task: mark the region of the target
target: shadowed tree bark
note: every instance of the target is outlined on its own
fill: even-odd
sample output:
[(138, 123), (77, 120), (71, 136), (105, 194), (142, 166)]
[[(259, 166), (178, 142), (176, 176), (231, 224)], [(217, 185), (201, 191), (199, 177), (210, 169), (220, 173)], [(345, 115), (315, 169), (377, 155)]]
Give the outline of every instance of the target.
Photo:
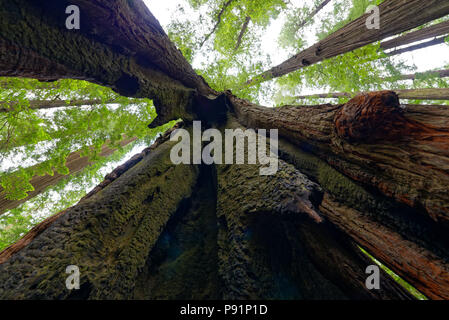
[[(202, 120), (203, 128), (213, 127), (219, 129), (274, 128), (279, 130), (279, 170), (275, 175), (263, 176), (259, 174), (260, 165), (175, 165), (169, 157), (175, 142), (169, 141), (170, 130), (149, 148), (112, 172), (104, 181), (76, 205), (38, 227), (23, 239), (0, 254), (0, 299), (6, 299), (313, 299), (413, 299), (411, 295), (382, 271), (380, 290), (367, 290), (365, 269), (374, 262), (360, 252), (358, 244), (432, 298), (448, 298), (447, 278), (449, 247), (447, 236), (448, 205), (448, 146), (447, 110), (438, 107), (401, 110), (397, 95), (392, 92), (380, 92), (358, 97), (343, 105), (336, 106), (264, 108), (226, 93), (215, 93), (193, 70), (163, 32), (157, 21), (140, 1), (71, 1), (80, 6), (85, 24), (79, 32), (67, 31), (55, 12), (62, 12), (67, 3), (32, 5), (27, 0), (1, 2), (0, 16), (1, 34), (0, 48), (9, 52), (0, 58), (1, 74), (31, 76), (50, 79), (76, 77), (111, 86), (117, 92), (130, 96), (154, 98), (159, 116), (151, 126), (181, 117), (190, 132), (192, 119)], [(67, 265), (78, 265), (81, 273), (81, 289), (70, 291), (65, 288)], [(432, 0), (425, 19), (438, 16), (444, 5)], [(424, 276), (418, 270), (428, 265)], [(409, 15), (399, 8), (397, 14)], [(36, 23), (40, 28), (27, 28)], [(75, 53), (66, 48), (78, 48)]]

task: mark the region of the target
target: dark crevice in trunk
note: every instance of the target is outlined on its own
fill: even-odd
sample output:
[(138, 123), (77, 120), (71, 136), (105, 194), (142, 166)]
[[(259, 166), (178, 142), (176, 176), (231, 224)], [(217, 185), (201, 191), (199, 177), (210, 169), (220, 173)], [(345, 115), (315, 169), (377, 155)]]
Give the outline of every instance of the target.
[(184, 200), (177, 211), (171, 218), (154, 247), (149, 254), (145, 265), (139, 274), (134, 294), (134, 299), (221, 299), (217, 268), (217, 246), (216, 191), (214, 183), (214, 170), (213, 166), (202, 165), (198, 181), (191, 198)]

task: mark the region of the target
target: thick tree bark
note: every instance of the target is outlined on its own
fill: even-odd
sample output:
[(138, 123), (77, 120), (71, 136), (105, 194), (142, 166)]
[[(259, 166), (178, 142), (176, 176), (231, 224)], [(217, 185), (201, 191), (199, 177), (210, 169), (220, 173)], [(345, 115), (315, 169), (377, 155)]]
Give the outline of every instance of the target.
[[(365, 268), (373, 263), (361, 254), (347, 237), (324, 222), (316, 210), (322, 198), (322, 189), (291, 165), (281, 161), (279, 165), (283, 174), (278, 176), (259, 176), (259, 166), (247, 165), (221, 165), (216, 168), (204, 166), (199, 169), (195, 166), (173, 165), (168, 157), (173, 143), (165, 142), (167, 133), (158, 143), (120, 171), (120, 176), (102, 184), (77, 205), (35, 229), (30, 236), (0, 255), (0, 298), (117, 299), (135, 298), (140, 299), (206, 298), (233, 299), (249, 298), (256, 299), (280, 298), (297, 299), (412, 299), (409, 294), (385, 274), (381, 274), (381, 290), (370, 291), (365, 288)], [(64, 287), (65, 267), (72, 264), (79, 265), (81, 272), (81, 289), (70, 294)], [(231, 119), (224, 128), (236, 128), (236, 122)], [(35, 271), (31, 274), (27, 273), (30, 267)], [(37, 250), (46, 245), (46, 251)]]
[[(34, 176), (30, 182), (35, 190), (28, 192), (28, 197), (20, 200), (11, 200), (7, 199), (2, 187), (0, 187), (0, 215), (7, 211), (12, 209), (42, 193), (49, 187), (57, 183), (68, 176), (54, 171), (53, 175)], [(92, 163), (87, 156), (81, 157), (80, 152), (79, 151), (69, 154), (66, 161), (66, 165), (69, 170), (69, 175), (72, 175), (81, 172), (83, 169), (92, 164)], [(109, 147), (106, 143), (102, 148), (102, 149), (99, 155), (106, 158), (117, 150)], [(136, 138), (129, 138), (121, 141), (120, 144), (123, 147), (136, 140)]]
[[(169, 156), (172, 143), (166, 142), (156, 149), (149, 152), (144, 158), (99, 192), (83, 200), (76, 206), (70, 209), (40, 234), (27, 246), (0, 265), (0, 298), (17, 299), (68, 299), (72, 298), (109, 299), (125, 299), (131, 297), (139, 271), (144, 265), (150, 251), (170, 217), (178, 209), (180, 201), (189, 197), (198, 176), (198, 168), (194, 166), (173, 165)], [(66, 268), (70, 265), (78, 265), (81, 273), (81, 290), (70, 291), (65, 288)], [(34, 273), (29, 274), (30, 267)]]
[[(424, 88), (422, 89), (408, 89), (394, 90), (400, 99), (419, 100), (449, 100), (449, 88)], [(362, 94), (368, 94), (367, 92), (363, 93), (358, 93), (341, 92), (337, 93), (329, 93), (309, 95), (300, 96), (296, 96), (295, 99), (320, 98), (330, 98), (353, 97)], [(444, 77), (448, 75), (447, 71), (440, 72), (441, 77)], [(413, 79), (414, 75), (410, 75), (410, 78)]]
[(248, 81), (247, 84), (257, 83), (285, 75), (289, 73), (319, 62), (354, 50), (396, 34), (415, 28), (425, 23), (439, 18), (449, 14), (449, 3), (445, 1), (435, 0), (425, 2), (418, 0), (410, 0), (406, 1), (398, 0), (385, 0), (379, 7), (380, 11), (381, 25), (380, 29), (367, 29), (366, 24), (369, 14), (364, 15), (345, 26), (311, 47), (297, 54), (279, 65), (272, 68), (253, 79)]
[[(89, 106), (103, 104), (107, 104), (114, 103), (114, 100), (103, 101), (96, 99), (91, 99), (87, 100), (30, 100), (30, 104), (29, 109), (47, 109), (64, 107), (79, 106), (87, 105)], [(0, 101), (0, 112), (8, 112), (14, 110), (15, 103), (4, 102)], [(6, 107), (2, 107), (6, 104), (9, 105)]]
[(449, 222), (449, 197), (445, 189), (449, 182), (448, 170), (449, 165), (447, 116), (449, 116), (449, 108), (434, 106), (401, 109), (396, 93), (387, 91), (358, 96), (345, 105), (299, 106), (288, 106), (274, 109), (257, 106), (230, 96), (231, 103), (239, 119), (244, 125), (254, 128), (278, 128), (280, 135), (289, 139), (300, 147), (306, 148), (355, 180), (378, 190), (382, 193), (412, 207), (423, 208), (435, 221)]

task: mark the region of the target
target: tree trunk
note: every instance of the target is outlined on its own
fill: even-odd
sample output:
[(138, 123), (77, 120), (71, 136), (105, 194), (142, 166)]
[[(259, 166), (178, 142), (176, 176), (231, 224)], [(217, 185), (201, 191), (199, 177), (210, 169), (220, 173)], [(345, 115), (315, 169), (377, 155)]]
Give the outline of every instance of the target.
[[(8, 200), (2, 187), (0, 187), (0, 215), (7, 211), (12, 209), (42, 193), (50, 186), (54, 185), (63, 179), (69, 176), (64, 175), (54, 171), (53, 175), (34, 176), (30, 182), (35, 190), (28, 192), (28, 197), (20, 200)], [(66, 161), (66, 165), (69, 170), (69, 175), (77, 174), (87, 167), (92, 164), (87, 156), (81, 157), (79, 151), (69, 154)], [(109, 148), (106, 143), (103, 147), (99, 155), (103, 157), (107, 157), (116, 151), (116, 149)], [(129, 138), (121, 141), (120, 144), (123, 147), (136, 140), (136, 138)]]
[(439, 23), (419, 30), (407, 33), (403, 35), (390, 40), (381, 42), (380, 47), (384, 50), (392, 49), (398, 47), (420, 41), (428, 39), (435, 37), (446, 36), (449, 34), (449, 21), (444, 21), (446, 22)]
[(308, 22), (312, 21), (315, 16), (329, 3), (332, 1), (330, 0), (325, 0), (319, 4), (310, 14), (306, 19), (299, 24), (297, 30), (301, 30)]
[[(444, 78), (449, 77), (449, 69), (444, 69), (446, 70), (437, 70), (420, 73), (400, 75), (398, 80), (417, 80), (417, 79), (430, 77), (431, 78)], [(396, 80), (396, 78), (392, 77), (388, 78), (384, 78), (383, 80), (389, 81)]]
[(239, 46), (240, 47), (242, 40), (242, 39), (248, 28), (249, 22), (250, 24), (251, 19), (248, 15), (245, 19), (245, 21), (238, 36), (236, 45), (234, 49), (234, 51), (238, 50)]
[(421, 43), (392, 51), (387, 53), (388, 56), (393, 56), (401, 54), (408, 52), (410, 52), (421, 49), (441, 44), (443, 44), (447, 41), (445, 41), (446, 37), (439, 37), (441, 38), (436, 38), (432, 40)]
[(428, 215), (436, 221), (449, 222), (449, 196), (444, 188), (449, 182), (448, 171), (449, 159), (447, 121), (449, 109), (437, 106), (431, 106), (402, 109), (396, 93), (389, 91), (360, 95), (344, 105), (298, 106), (289, 106), (278, 108), (268, 108), (257, 106), (230, 96), (231, 104), (243, 125), (253, 128), (279, 128), (279, 134), (320, 157), (353, 179), (376, 189), (380, 192), (412, 207), (425, 209)]
[(223, 5), (219, 12), (218, 13), (216, 19), (216, 23), (215, 23), (213, 28), (209, 34), (208, 33), (202, 42), (201, 41), (200, 47), (202, 47), (207, 40), (208, 40), (218, 27), (221, 22), (222, 18), (222, 16), (229, 6), (233, 1), (234, 0), (227, 0)]
[(366, 24), (369, 14), (366, 14), (348, 24), (311, 47), (297, 54), (279, 65), (272, 68), (253, 79), (248, 81), (247, 85), (280, 77), (289, 73), (319, 62), (354, 50), (396, 34), (412, 29), (421, 25), (449, 14), (449, 3), (446, 1), (434, 0), (425, 2), (418, 0), (410, 0), (405, 2), (401, 0), (387, 0), (379, 5), (381, 21), (381, 25), (379, 29), (367, 29)]
[[(449, 100), (449, 89), (445, 88), (424, 88), (422, 89), (410, 89), (394, 90), (398, 97), (402, 99), (417, 100)], [(331, 93), (308, 95), (300, 96), (296, 96), (295, 99), (320, 98), (331, 98), (352, 97), (356, 95), (365, 94), (369, 93), (355, 93), (341, 92), (339, 93)], [(446, 72), (445, 71), (440, 73), (441, 76), (445, 76)]]
[[(218, 95), (196, 76), (170, 43), (157, 22), (140, 1), (71, 1), (81, 7), (86, 25), (77, 33), (65, 31), (52, 12), (59, 12), (67, 3), (43, 3), (40, 9), (23, 0), (2, 1), (0, 25), (5, 32), (0, 45), (11, 50), (0, 58), (0, 72), (41, 77), (78, 77), (110, 86), (120, 93), (156, 99), (160, 123), (178, 116), (184, 118), (188, 131), (192, 119), (200, 119), (206, 127), (279, 129), (279, 171), (273, 176), (260, 176), (259, 165), (174, 165), (169, 156), (175, 142), (168, 141), (169, 131), (152, 146), (112, 172), (105, 180), (75, 206), (33, 230), (29, 235), (0, 254), (0, 299), (7, 299), (281, 299), (413, 299), (410, 295), (382, 271), (380, 290), (367, 290), (365, 268), (374, 263), (360, 252), (358, 244), (433, 299), (448, 298), (449, 241), (447, 234), (449, 211), (447, 188), (449, 182), (448, 109), (434, 106), (401, 108), (396, 93), (383, 92), (360, 96), (343, 105), (333, 106), (265, 108), (240, 99), (228, 92)], [(381, 7), (385, 25), (378, 31), (362, 31), (371, 39), (406, 30), (447, 13), (449, 6), (444, 2), (386, 1)], [(80, 268), (81, 289), (71, 291), (65, 288), (66, 269), (71, 264)], [(393, 28), (389, 19), (393, 14), (399, 28)], [(25, 26), (40, 26), (30, 30)]]
[[(114, 103), (114, 100), (103, 101), (101, 100), (89, 99), (91, 100), (34, 100), (30, 100), (30, 109), (47, 109), (63, 107), (80, 106), (86, 105), (90, 106), (94, 105)], [(0, 112), (8, 112), (14, 110), (15, 103), (4, 102), (0, 101), (0, 107)], [(8, 104), (8, 107), (1, 107), (1, 106), (7, 104)]]

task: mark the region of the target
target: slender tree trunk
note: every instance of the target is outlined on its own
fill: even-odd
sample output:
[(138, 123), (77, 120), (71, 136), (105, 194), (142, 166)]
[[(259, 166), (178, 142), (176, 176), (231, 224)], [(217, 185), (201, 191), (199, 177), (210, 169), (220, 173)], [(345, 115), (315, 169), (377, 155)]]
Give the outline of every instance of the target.
[(398, 47), (420, 41), (436, 37), (445, 36), (449, 35), (449, 20), (441, 23), (437, 24), (415, 31), (407, 33), (403, 35), (390, 40), (381, 42), (380, 47), (384, 50), (392, 49)]
[[(12, 209), (42, 193), (50, 186), (54, 185), (68, 176), (54, 172), (53, 175), (34, 176), (30, 182), (35, 190), (28, 192), (28, 197), (20, 200), (11, 200), (7, 199), (2, 187), (0, 187), (0, 215), (7, 211)], [(80, 172), (85, 168), (92, 164), (86, 156), (83, 157), (79, 154), (82, 152), (78, 151), (70, 154), (67, 158), (66, 165), (69, 170), (69, 176)], [(116, 150), (109, 147), (105, 143), (99, 155), (103, 157), (111, 156)], [(136, 138), (129, 138), (121, 141), (120, 144), (123, 147), (136, 140)]]
[(325, 0), (319, 4), (310, 14), (310, 15), (299, 24), (297, 30), (300, 30), (308, 23), (313, 20), (313, 19), (327, 4), (331, 2), (331, 0)]
[(289, 73), (319, 62), (354, 50), (396, 34), (412, 29), (421, 25), (449, 14), (449, 3), (445, 1), (434, 0), (425, 2), (418, 0), (411, 0), (407, 1), (397, 0), (386, 0), (379, 6), (381, 21), (381, 27), (378, 29), (367, 29), (366, 24), (369, 14), (365, 14), (311, 47), (297, 54), (279, 65), (272, 68), (253, 79), (248, 81), (247, 85), (268, 80), (285, 75)]
[[(30, 100), (30, 109), (47, 109), (64, 107), (79, 106), (87, 105), (89, 106), (103, 104), (107, 104), (114, 103), (114, 100), (103, 101), (96, 99), (90, 99), (88, 100), (34, 100)], [(0, 101), (0, 112), (8, 112), (14, 109), (14, 103), (4, 102)], [(1, 107), (6, 104), (8, 104), (8, 107)]]
[(216, 19), (216, 23), (215, 23), (213, 28), (210, 33), (209, 32), (201, 43), (200, 46), (201, 48), (204, 44), (212, 35), (216, 30), (221, 22), (222, 18), (222, 16), (229, 6), (233, 1), (234, 0), (227, 0), (223, 5), (221, 9), (217, 15)]
[[(424, 88), (422, 89), (410, 89), (394, 90), (398, 97), (402, 99), (423, 100), (449, 100), (449, 88)], [(331, 98), (352, 97), (356, 95), (363, 94), (369, 94), (367, 93), (355, 93), (341, 92), (339, 93), (330, 93), (300, 96), (296, 96), (295, 99), (320, 98)], [(447, 72), (441, 72), (440, 75), (444, 76)]]
[(234, 51), (238, 50), (239, 46), (240, 47), (242, 40), (242, 39), (248, 28), (249, 22), (250, 24), (251, 19), (248, 15), (245, 19), (245, 21), (238, 36), (236, 45), (234, 49)]

